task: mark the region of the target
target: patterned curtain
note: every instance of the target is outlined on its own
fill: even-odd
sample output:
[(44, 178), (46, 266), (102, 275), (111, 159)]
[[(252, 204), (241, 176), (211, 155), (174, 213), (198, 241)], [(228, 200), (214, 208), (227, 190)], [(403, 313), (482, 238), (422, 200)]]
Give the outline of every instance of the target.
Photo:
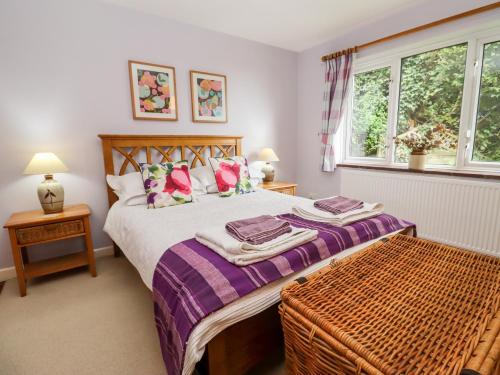
[(337, 57), (326, 61), (325, 64), (325, 88), (323, 101), (324, 105), (322, 116), (323, 125), (322, 123), (321, 139), (322, 145), (321, 149), (322, 161), (322, 171), (327, 172), (333, 172), (336, 166), (335, 162), (334, 147), (333, 148), (334, 137), (339, 127), (347, 105), (349, 82), (351, 76), (351, 72), (354, 50), (350, 50)]

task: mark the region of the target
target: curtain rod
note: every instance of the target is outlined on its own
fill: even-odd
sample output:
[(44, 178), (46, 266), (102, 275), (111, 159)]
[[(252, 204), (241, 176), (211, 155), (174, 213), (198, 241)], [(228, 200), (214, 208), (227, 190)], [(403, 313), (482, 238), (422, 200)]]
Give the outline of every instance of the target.
[(361, 49), (404, 36), (440, 25), (446, 23), (477, 14), (492, 10), (500, 7), (500, 2), (496, 2), (491, 4), (477, 8), (468, 11), (444, 18), (419, 26), (394, 34), (369, 42), (344, 50), (328, 54), (321, 57), (321, 61), (325, 62), (325, 61), (333, 59), (351, 52), (354, 50), (356, 52)]

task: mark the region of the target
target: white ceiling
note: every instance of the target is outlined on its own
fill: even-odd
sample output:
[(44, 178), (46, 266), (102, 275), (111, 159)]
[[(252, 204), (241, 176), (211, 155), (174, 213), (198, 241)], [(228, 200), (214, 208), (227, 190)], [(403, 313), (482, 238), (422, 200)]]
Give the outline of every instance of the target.
[(336, 35), (351, 31), (360, 25), (406, 9), (420, 3), (425, 3), (427, 0), (104, 0), (110, 3), (123, 6), (147, 13), (154, 14), (204, 28), (298, 52), (329, 40)]

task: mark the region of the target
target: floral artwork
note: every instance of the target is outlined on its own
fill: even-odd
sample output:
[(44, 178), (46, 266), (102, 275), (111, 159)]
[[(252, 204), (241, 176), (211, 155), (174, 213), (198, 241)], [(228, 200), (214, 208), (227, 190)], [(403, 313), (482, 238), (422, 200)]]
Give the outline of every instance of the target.
[(193, 202), (193, 198), (191, 181), (189, 173), (188, 161), (179, 161), (174, 163), (168, 163), (148, 164), (144, 163), (140, 164), (145, 189), (147, 197), (148, 208), (159, 208)]
[(164, 120), (171, 121), (177, 120), (177, 112), (175, 82), (175, 69), (171, 67), (132, 61), (129, 61), (129, 68), (131, 89), (133, 113), (134, 119)]
[(191, 73), (192, 114), (194, 122), (223, 123), (227, 122), (227, 109), (226, 86), (226, 77), (222, 75), (193, 71)]
[(209, 161), (214, 171), (216, 181), (220, 197), (227, 197), (236, 194), (244, 194), (254, 191), (250, 182), (248, 164), (246, 158), (237, 156), (230, 158), (209, 158)]

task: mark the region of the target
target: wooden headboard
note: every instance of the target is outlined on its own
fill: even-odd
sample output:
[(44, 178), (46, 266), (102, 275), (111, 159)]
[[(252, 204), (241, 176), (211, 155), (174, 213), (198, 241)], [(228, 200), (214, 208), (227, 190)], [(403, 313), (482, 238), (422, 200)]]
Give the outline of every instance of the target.
[[(215, 136), (193, 135), (102, 135), (98, 136), (102, 141), (105, 174), (122, 175), (132, 170), (140, 171), (139, 163), (171, 162), (177, 160), (187, 160), (191, 162), (191, 167), (207, 164), (207, 157), (230, 156), (241, 156), (241, 136)], [(108, 200), (110, 207), (118, 198), (108, 186)]]

